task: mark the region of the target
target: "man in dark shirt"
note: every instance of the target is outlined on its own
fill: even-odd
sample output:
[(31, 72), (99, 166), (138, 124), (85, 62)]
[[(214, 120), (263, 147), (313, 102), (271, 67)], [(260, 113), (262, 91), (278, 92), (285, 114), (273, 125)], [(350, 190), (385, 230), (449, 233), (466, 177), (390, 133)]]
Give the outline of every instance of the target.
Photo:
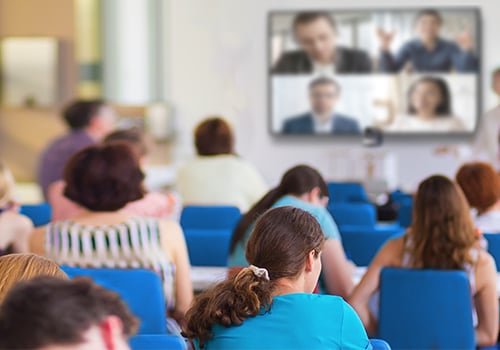
[(116, 117), (111, 107), (101, 100), (91, 100), (87, 101), (76, 101), (70, 104), (63, 112), (64, 119), (70, 129), (70, 132), (52, 142), (41, 155), (37, 172), (37, 180), (42, 189), (45, 198), (47, 198), (48, 190), (50, 185), (55, 182), (62, 179), (65, 165), (69, 158), (78, 151), (104, 138), (113, 128)]
[(417, 16), (416, 23), (416, 30), (418, 37), (403, 44), (395, 56), (390, 51), (390, 47), (395, 33), (378, 30), (378, 36), (381, 43), (380, 70), (384, 72), (398, 72), (402, 69), (406, 68), (415, 72), (440, 72), (444, 73), (453, 70), (464, 73), (471, 72), (476, 72), (478, 68), (478, 60), (473, 51), (473, 44), (472, 39), (469, 33), (464, 33), (457, 38), (456, 43), (439, 37), (439, 33), (442, 23), (442, 17), (437, 11), (429, 9), (421, 11)]
[(345, 73), (364, 73), (371, 72), (371, 62), (367, 53), (361, 50), (336, 46), (337, 34), (335, 20), (327, 12), (304, 12), (298, 14), (295, 18), (293, 24), (293, 30), (295, 39), (301, 48), (300, 50), (288, 52), (284, 52), (272, 69), (272, 73), (277, 74), (299, 74), (318, 73), (322, 74)]

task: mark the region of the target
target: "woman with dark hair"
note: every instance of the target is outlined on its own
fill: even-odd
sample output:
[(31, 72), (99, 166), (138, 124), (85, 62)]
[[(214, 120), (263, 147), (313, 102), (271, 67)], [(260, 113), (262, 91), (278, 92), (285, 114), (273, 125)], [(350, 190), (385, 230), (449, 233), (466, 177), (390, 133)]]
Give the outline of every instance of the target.
[[(180, 212), (180, 205), (177, 194), (171, 193), (167, 193), (151, 192), (147, 191), (142, 198), (128, 203), (123, 209), (132, 215), (154, 217), (162, 219), (178, 219)], [(59, 180), (49, 186), (47, 197), (52, 209), (52, 220), (56, 221), (70, 219), (78, 215), (86, 209), (64, 196), (65, 184), (64, 180)], [(143, 168), (149, 152), (149, 143), (144, 132), (137, 128), (117, 130), (107, 135), (102, 142), (107, 143), (111, 143), (120, 142), (128, 144), (138, 157), (142, 169)]]
[(177, 188), (184, 204), (203, 205), (230, 205), (238, 207), (242, 212), (246, 212), (267, 190), (267, 186), (253, 165), (236, 155), (234, 151), (234, 136), (230, 126), (223, 118), (214, 117), (205, 120), (198, 125), (195, 130), (195, 144), (198, 156), (185, 164), (179, 169), (176, 180)]
[(484, 233), (500, 233), (500, 176), (495, 170), (491, 164), (483, 162), (474, 162), (462, 165), (456, 175), (456, 180), (464, 193), (467, 200), (471, 208), (475, 209), (476, 213), (474, 223), (476, 227)]
[(413, 83), (410, 87), (408, 93), (408, 104), (407, 115), (397, 116), (395, 121), (388, 127), (388, 131), (422, 132), (462, 132), (466, 131), (465, 126), (460, 118), (453, 116), (451, 108), (451, 95), (446, 81), (440, 78), (429, 76), (425, 76)]
[(318, 171), (308, 166), (301, 165), (288, 170), (283, 176), (279, 185), (270, 191), (242, 217), (234, 231), (230, 247), (229, 265), (235, 267), (248, 265), (245, 255), (245, 246), (250, 238), (254, 222), (257, 218), (270, 208), (286, 206), (297, 207), (310, 213), (316, 218), (326, 238), (325, 247), (322, 254), (323, 270), (322, 281), (327, 293), (347, 297), (353, 289), (352, 275), (353, 265), (346, 259), (337, 226), (325, 207), (328, 201), (329, 194), (326, 183)]
[(497, 287), (496, 286), (497, 277), (495, 263), (493, 259), (487, 252), (477, 248), (479, 238), (475, 232), (465, 197), (459, 187), (446, 177), (437, 175), (429, 177), (420, 184), (415, 198), (413, 223), (404, 236), (391, 240), (384, 245), (376, 256), (359, 284), (349, 299), (349, 303), (354, 307), (364, 324), (369, 334), (377, 332), (377, 310), (369, 305), (375, 305), (369, 301), (378, 294), (380, 272), (385, 267), (399, 267), (421, 269), (463, 270), (468, 274), (474, 308), (474, 325), (476, 329), (476, 341), (479, 346), (489, 346), (496, 342), (499, 324)]
[(183, 233), (179, 225), (175, 222), (137, 216), (124, 210), (127, 203), (141, 199), (144, 195), (143, 181), (144, 175), (140, 167), (137, 155), (126, 143), (111, 143), (88, 147), (74, 155), (66, 166), (64, 178), (66, 184), (64, 195), (85, 209), (81, 214), (69, 220), (52, 222), (47, 227), (37, 231), (31, 237), (31, 248), (33, 252), (46, 256), (63, 265), (99, 268), (144, 268), (156, 271), (162, 278), (168, 310), (174, 318), (181, 321), (192, 300), (192, 290), (189, 261)]
[(325, 238), (321, 228), (316, 219), (310, 214), (300, 209), (291, 207), (282, 207), (269, 210), (258, 219), (246, 248), (246, 257), (251, 265), (242, 269), (239, 273), (199, 295), (186, 315), (187, 322), (183, 335), (194, 341), (196, 349), (258, 349), (262, 348), (303, 349), (366, 349), (370, 346), (367, 336), (357, 315), (339, 296), (312, 295), (322, 268), (321, 257), (325, 242)]

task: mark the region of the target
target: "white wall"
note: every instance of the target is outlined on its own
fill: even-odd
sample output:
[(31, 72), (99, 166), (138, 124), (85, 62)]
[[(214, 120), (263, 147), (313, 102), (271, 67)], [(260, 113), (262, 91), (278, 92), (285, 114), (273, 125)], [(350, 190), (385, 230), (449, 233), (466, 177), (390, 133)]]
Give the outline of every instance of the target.
[[(170, 86), (168, 100), (173, 102), (177, 109), (177, 122), (179, 129), (178, 161), (182, 160), (192, 154), (191, 129), (204, 117), (211, 114), (223, 115), (232, 122), (236, 130), (238, 153), (255, 164), (271, 184), (275, 183), (286, 168), (298, 163), (306, 163), (316, 166), (328, 177), (332, 166), (330, 157), (333, 150), (346, 149), (361, 149), (360, 140), (292, 140), (276, 139), (269, 134), (268, 127), (267, 77), (267, 12), (272, 9), (349, 8), (373, 7), (373, 0), (359, 0), (348, 2), (323, 0), (170, 0), (170, 25), (168, 29), (171, 53), (169, 74), (165, 78)], [(434, 172), (453, 176), (459, 162), (452, 154), (437, 156), (433, 153), (437, 146), (460, 143), (468, 143), (471, 139), (446, 139), (401, 137), (387, 142), (382, 150), (393, 152), (397, 160), (397, 175), (404, 186), (413, 187), (424, 177)], [(453, 1), (447, 0), (434, 0), (428, 4), (435, 6), (480, 6), (482, 10), (483, 50), (483, 72), (488, 72), (500, 64), (500, 46), (495, 33), (500, 33), (500, 21), (496, 18), (500, 10), (500, 0)], [(487, 73), (483, 78), (484, 92), (484, 108), (490, 108), (497, 102), (489, 91), (490, 80)], [(394, 0), (379, 0), (377, 6), (394, 7)], [(398, 6), (415, 6), (414, 0), (398, 0)]]

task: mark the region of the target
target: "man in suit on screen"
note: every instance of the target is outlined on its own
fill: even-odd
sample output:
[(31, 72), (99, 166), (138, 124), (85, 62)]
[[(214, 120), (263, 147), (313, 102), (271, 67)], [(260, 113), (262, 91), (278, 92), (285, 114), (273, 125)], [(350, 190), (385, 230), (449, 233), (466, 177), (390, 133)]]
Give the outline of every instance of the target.
[(329, 13), (325, 12), (302, 12), (297, 15), (293, 22), (293, 30), (294, 38), (301, 49), (294, 51), (284, 52), (278, 60), (272, 69), (272, 74), (306, 74), (310, 73), (325, 74), (332, 74), (337, 73), (342, 74), (365, 73), (371, 72), (372, 68), (371, 60), (365, 51), (337, 46), (337, 36), (336, 23)]
[(311, 111), (305, 113), (297, 116), (286, 119), (283, 125), (282, 133), (288, 134), (360, 134), (360, 128), (358, 123), (355, 118), (340, 114), (335, 112), (336, 105), (340, 96), (340, 86), (335, 80), (325, 77), (320, 77), (312, 81), (309, 85), (309, 98), (311, 107)]

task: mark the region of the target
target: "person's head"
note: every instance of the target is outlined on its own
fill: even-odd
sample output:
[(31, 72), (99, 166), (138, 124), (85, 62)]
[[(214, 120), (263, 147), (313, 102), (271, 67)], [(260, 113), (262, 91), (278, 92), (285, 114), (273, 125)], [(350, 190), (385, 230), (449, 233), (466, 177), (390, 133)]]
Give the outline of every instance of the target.
[(468, 202), (471, 207), (477, 209), (479, 214), (483, 214), (499, 201), (500, 197), (500, 177), (495, 170), (489, 163), (481, 162), (473, 162), (462, 165), (456, 175), (456, 180), (465, 195)]
[(449, 116), (451, 115), (451, 95), (447, 83), (443, 79), (429, 76), (421, 78), (412, 84), (409, 90), (408, 95), (409, 104), (408, 109), (408, 113), (411, 115), (424, 116), (428, 117)]
[(332, 62), (334, 52), (336, 44), (336, 37), (337, 35), (335, 22), (332, 16), (326, 12), (301, 12), (293, 19), (293, 31), (295, 39), (298, 44), (307, 54), (312, 61), (323, 63)]
[(65, 274), (56, 263), (44, 257), (33, 254), (9, 254), (0, 257), (0, 304), (11, 289), (19, 282), (29, 280), (39, 276), (50, 276), (62, 278), (67, 278)]
[(317, 115), (330, 117), (333, 114), (340, 95), (341, 89), (339, 84), (333, 79), (326, 77), (319, 77), (310, 82), (309, 87), (309, 98), (312, 111)]
[(132, 128), (128, 129), (122, 129), (114, 131), (109, 134), (105, 137), (103, 141), (104, 143), (119, 142), (124, 142), (130, 145), (137, 155), (141, 160), (147, 156), (149, 152), (149, 145), (146, 138), (145, 134), (138, 128)]
[(72, 131), (85, 130), (93, 137), (99, 140), (112, 131), (116, 120), (115, 114), (112, 108), (103, 100), (98, 99), (96, 100), (78, 100), (73, 102), (66, 107), (63, 112), (63, 116), (65, 121)]
[(195, 129), (195, 144), (198, 155), (203, 156), (210, 156), (228, 154), (234, 154), (234, 139), (233, 132), (229, 124), (223, 119), (219, 117), (214, 117), (203, 120)]
[(493, 71), (492, 76), (492, 88), (495, 94), (500, 97), (500, 67), (499, 67)]
[(10, 170), (5, 164), (0, 161), (0, 209), (11, 205), (14, 200), (15, 182), (14, 178)]
[(418, 37), (424, 42), (432, 42), (438, 38), (439, 34), (442, 24), (443, 20), (441, 15), (438, 11), (431, 9), (424, 9), (417, 14), (415, 21), (415, 27)]
[(76, 153), (68, 162), (65, 168), (64, 175), (65, 186), (64, 195), (71, 200), (91, 211), (100, 212), (112, 212), (123, 208), (129, 203), (142, 198), (145, 193), (143, 185), (144, 175), (140, 167), (138, 157), (129, 145), (123, 142), (114, 142), (108, 144), (104, 143), (90, 146)]
[(0, 306), (0, 348), (16, 350), (26, 349), (39, 350), (68, 350), (72, 349), (87, 350), (122, 350), (129, 349), (127, 338), (135, 333), (138, 323), (118, 294), (107, 290), (94, 284), (88, 279), (77, 278), (72, 280), (68, 280), (52, 277), (40, 277), (21, 283), (12, 289)]
[(409, 237), (411, 237), (411, 246), (410, 250), (414, 267), (419, 268), (442, 269), (463, 269), (466, 263), (471, 263), (470, 250), (476, 241), (476, 235), (466, 199), (459, 187), (447, 177), (439, 175), (434, 175), (424, 180), (419, 186), (415, 197), (413, 222), (409, 231)]
[(310, 214), (300, 209), (291, 207), (280, 207), (269, 210), (258, 219), (246, 248), (246, 256), (251, 266), (243, 269), (236, 275), (198, 296), (190, 310), (186, 313), (187, 325), (185, 334), (188, 338), (197, 339), (202, 343), (209, 338), (212, 325), (217, 324), (228, 327), (241, 324), (247, 318), (256, 316), (264, 309), (271, 309), (273, 293), (283, 280), (290, 281), (298, 287), (297, 293), (311, 293), (316, 286), (321, 269), (320, 254), (324, 245), (325, 237), (317, 220)]
[(299, 165), (288, 170), (283, 176), (278, 186), (270, 191), (251, 208), (241, 219), (235, 229), (231, 240), (230, 251), (233, 252), (239, 242), (243, 240), (247, 231), (253, 222), (283, 196), (287, 195), (291, 195), (311, 204), (321, 206), (325, 206), (328, 200), (329, 194), (327, 184), (319, 172), (314, 168), (304, 165)]

